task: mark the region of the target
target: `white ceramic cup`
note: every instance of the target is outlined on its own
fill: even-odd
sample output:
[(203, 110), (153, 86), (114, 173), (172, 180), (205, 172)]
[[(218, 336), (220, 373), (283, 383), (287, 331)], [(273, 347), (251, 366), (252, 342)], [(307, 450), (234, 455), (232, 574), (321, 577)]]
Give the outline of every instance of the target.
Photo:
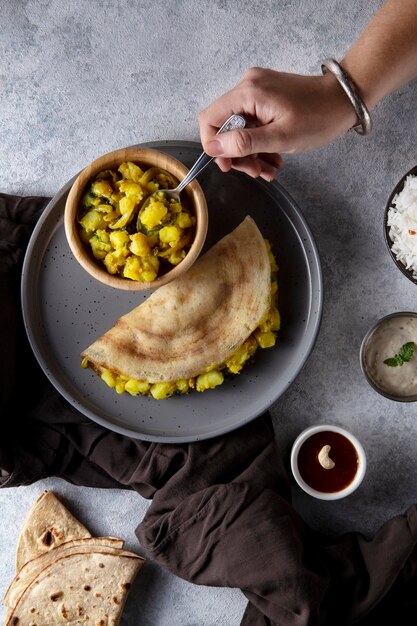
[[(361, 483), (365, 475), (366, 469), (366, 457), (365, 452), (360, 442), (354, 435), (342, 428), (334, 425), (324, 424), (309, 427), (300, 433), (293, 444), (291, 452), (291, 467), (294, 478), (300, 487), (308, 494), (316, 498), (329, 501), (343, 498), (349, 495), (355, 491)], [(298, 468), (298, 453), (303, 443), (310, 437), (316, 433), (326, 431), (338, 433), (346, 437), (353, 444), (358, 456), (358, 469), (351, 483), (341, 490), (336, 492), (322, 492), (315, 489), (306, 483), (302, 477)]]

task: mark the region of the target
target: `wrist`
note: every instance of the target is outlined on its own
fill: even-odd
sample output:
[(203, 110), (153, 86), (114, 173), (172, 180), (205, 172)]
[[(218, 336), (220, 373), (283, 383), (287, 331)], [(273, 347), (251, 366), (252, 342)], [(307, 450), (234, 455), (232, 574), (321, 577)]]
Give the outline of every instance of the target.
[(365, 103), (369, 110), (372, 110), (375, 106), (383, 97), (385, 93), (379, 93), (379, 88), (376, 79), (376, 73), (372, 72), (369, 67), (364, 70), (358, 62), (349, 55), (345, 56), (340, 63), (340, 64), (352, 77), (360, 92)]
[(331, 116), (335, 118), (346, 131), (358, 122), (355, 111), (336, 77), (332, 73), (328, 72), (320, 78), (324, 87), (325, 93), (325, 97), (327, 101)]

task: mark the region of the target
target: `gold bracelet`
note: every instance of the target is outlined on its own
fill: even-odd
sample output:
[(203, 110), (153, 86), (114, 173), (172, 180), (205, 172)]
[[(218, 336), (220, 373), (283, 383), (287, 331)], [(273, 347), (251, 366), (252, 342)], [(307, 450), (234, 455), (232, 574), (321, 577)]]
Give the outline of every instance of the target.
[(359, 122), (352, 127), (359, 135), (366, 135), (370, 133), (372, 128), (372, 121), (367, 107), (358, 89), (350, 75), (341, 66), (338, 62), (330, 58), (324, 60), (321, 65), (321, 68), (324, 75), (328, 69), (333, 74), (347, 95), (354, 109)]

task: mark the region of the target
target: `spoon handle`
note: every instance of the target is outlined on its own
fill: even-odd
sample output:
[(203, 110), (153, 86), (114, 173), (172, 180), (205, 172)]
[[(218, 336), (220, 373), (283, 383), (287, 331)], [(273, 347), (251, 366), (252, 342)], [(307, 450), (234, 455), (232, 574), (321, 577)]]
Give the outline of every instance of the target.
[[(197, 160), (186, 176), (181, 182), (177, 188), (178, 193), (188, 184), (198, 176), (208, 164), (212, 161), (214, 157), (212, 157), (203, 152)], [(232, 130), (243, 128), (246, 126), (246, 120), (242, 115), (236, 114), (228, 118), (218, 131), (216, 134), (220, 134)]]

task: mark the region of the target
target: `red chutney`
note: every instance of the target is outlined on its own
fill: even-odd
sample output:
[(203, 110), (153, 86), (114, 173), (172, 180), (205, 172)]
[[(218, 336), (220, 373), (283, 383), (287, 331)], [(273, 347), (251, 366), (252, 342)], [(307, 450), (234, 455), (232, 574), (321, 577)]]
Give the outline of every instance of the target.
[[(359, 460), (357, 452), (353, 444), (342, 434), (330, 431), (324, 431), (313, 434), (302, 444), (298, 453), (298, 468), (302, 478), (310, 487), (318, 491), (328, 493), (337, 492), (347, 487), (353, 480), (357, 472)], [(330, 469), (325, 469), (319, 462), (318, 455), (324, 446), (331, 446), (328, 455), (335, 465)]]

